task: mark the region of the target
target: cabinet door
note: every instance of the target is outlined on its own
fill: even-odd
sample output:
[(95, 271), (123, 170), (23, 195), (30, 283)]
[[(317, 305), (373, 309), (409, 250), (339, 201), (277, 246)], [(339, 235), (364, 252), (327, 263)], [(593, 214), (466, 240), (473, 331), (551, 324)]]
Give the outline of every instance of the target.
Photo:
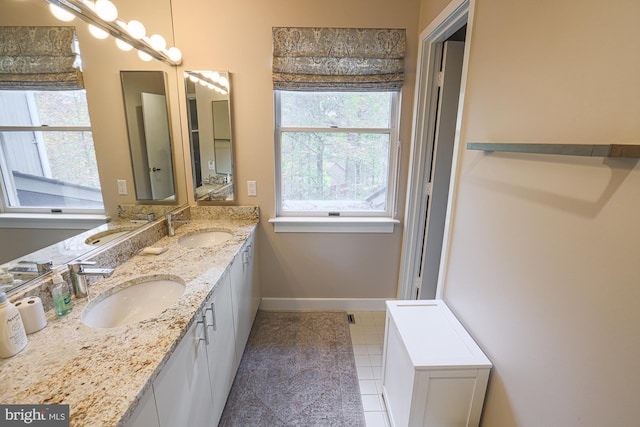
[(256, 312), (258, 306), (254, 303), (253, 274), (253, 235), (245, 244), (239, 254), (234, 259), (230, 270), (233, 305), (234, 322), (236, 329), (236, 369), (239, 364), (251, 329)]
[(214, 293), (207, 302), (205, 308), (209, 338), (207, 349), (209, 372), (213, 401), (213, 421), (211, 425), (217, 425), (225, 405), (235, 373), (235, 362), (236, 354), (235, 343), (234, 324), (231, 295), (230, 276), (227, 272), (221, 279)]
[(154, 396), (153, 389), (149, 388), (143, 396), (135, 411), (127, 421), (124, 427), (160, 427)]
[(253, 233), (249, 242), (250, 270), (251, 277), (249, 278), (251, 285), (252, 292), (251, 313), (251, 322), (253, 323), (259, 307), (261, 299), (261, 291), (259, 281), (258, 263), (257, 240), (257, 232)]
[(200, 339), (204, 337), (204, 323), (194, 322), (173, 353), (167, 363), (153, 383), (154, 393), (161, 427), (210, 426), (213, 414), (212, 407), (212, 399), (207, 362), (206, 346), (205, 341)]

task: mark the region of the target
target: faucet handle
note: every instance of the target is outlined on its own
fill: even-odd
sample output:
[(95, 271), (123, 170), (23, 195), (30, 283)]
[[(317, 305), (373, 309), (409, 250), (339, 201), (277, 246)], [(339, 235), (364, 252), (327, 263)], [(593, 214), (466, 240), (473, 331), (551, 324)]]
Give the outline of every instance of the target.
[(156, 217), (155, 213), (148, 213), (146, 214), (142, 213), (136, 215), (137, 217), (144, 218), (148, 221), (150, 222), (155, 220), (156, 218)]
[(95, 263), (97, 262), (93, 261), (73, 260), (67, 264), (70, 269), (74, 272), (77, 273), (81, 271), (83, 266), (91, 266), (97, 264)]
[(68, 263), (70, 265), (94, 265), (97, 263), (94, 261), (76, 260), (74, 260)]

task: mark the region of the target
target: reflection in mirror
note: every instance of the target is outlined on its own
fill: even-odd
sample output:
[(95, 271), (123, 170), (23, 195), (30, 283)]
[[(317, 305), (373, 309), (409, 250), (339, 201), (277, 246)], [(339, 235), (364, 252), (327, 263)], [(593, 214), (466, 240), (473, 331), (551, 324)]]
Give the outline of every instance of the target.
[(168, 109), (165, 72), (160, 71), (121, 71), (121, 79), (124, 101), (130, 151), (134, 177), (134, 182), (137, 200), (145, 200), (166, 201), (175, 200), (175, 183), (174, 179)]
[(189, 117), (189, 131), (191, 147), (192, 169), (195, 200), (210, 200), (222, 202), (229, 202), (234, 200), (233, 182), (233, 169), (232, 136), (230, 114), (230, 99), (229, 76), (228, 72), (218, 71), (185, 71), (185, 85), (187, 97), (187, 109)]
[(117, 244), (123, 240), (128, 238), (132, 232), (137, 232), (153, 226), (162, 221), (167, 213), (185, 209), (186, 205), (180, 206), (165, 204), (142, 205), (134, 204), (118, 205), (118, 216), (111, 221), (67, 238), (31, 253), (9, 261), (5, 259), (0, 266), (0, 292), (17, 291), (22, 285), (29, 286), (30, 281), (48, 273), (47, 266), (37, 265), (50, 262), (53, 267), (64, 268), (65, 264), (74, 259), (90, 257)]
[(0, 265), (0, 292), (9, 292), (50, 271), (54, 267), (58, 268), (73, 259), (87, 254), (116, 240), (127, 233), (140, 227), (140, 224), (122, 220), (106, 223), (38, 250), (29, 254), (12, 260)]

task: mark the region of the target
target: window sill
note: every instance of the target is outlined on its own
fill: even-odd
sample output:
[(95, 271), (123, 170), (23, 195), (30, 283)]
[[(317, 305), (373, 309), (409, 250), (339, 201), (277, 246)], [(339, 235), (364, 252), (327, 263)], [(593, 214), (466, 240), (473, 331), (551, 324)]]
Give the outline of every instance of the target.
[(103, 214), (98, 215), (92, 214), (50, 214), (44, 213), (40, 214), (34, 213), (4, 213), (0, 215), (0, 228), (48, 229), (68, 229), (87, 230), (108, 222), (109, 217)]
[(279, 233), (393, 233), (395, 225), (400, 223), (399, 220), (386, 217), (277, 217), (268, 220), (274, 225), (274, 232)]

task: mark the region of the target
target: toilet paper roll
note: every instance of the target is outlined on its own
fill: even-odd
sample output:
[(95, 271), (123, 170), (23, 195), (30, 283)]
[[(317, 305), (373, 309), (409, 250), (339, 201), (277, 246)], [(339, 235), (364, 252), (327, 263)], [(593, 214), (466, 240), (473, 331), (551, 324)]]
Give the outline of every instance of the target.
[(38, 297), (32, 296), (21, 299), (14, 304), (19, 311), (21, 317), (27, 334), (29, 334), (40, 330), (46, 326), (47, 322), (41, 299)]

